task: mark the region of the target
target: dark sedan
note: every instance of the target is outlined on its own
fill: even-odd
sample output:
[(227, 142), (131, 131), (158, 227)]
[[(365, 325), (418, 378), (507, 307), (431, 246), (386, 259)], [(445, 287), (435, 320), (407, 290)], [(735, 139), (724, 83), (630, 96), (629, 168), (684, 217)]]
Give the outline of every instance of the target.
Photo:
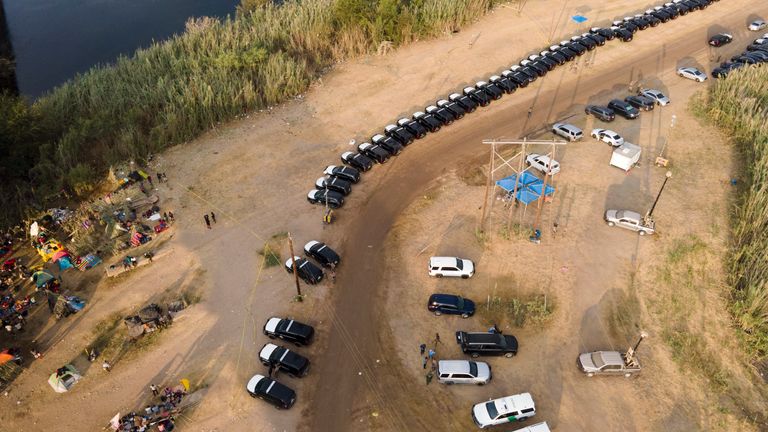
[(410, 119), (406, 118), (402, 118), (398, 120), (397, 124), (402, 127), (415, 136), (415, 138), (420, 139), (427, 135), (427, 129), (415, 120)]
[(384, 136), (386, 135), (376, 134), (371, 139), (372, 143), (380, 146), (387, 150), (390, 154), (394, 156), (399, 154), (403, 150), (403, 146), (397, 141), (390, 137)]
[(489, 105), (491, 101), (491, 99), (486, 92), (480, 89), (473, 87), (466, 87), (463, 91), (464, 95), (468, 97), (474, 101), (481, 106), (485, 107)]
[(465, 299), (459, 296), (447, 294), (433, 294), (429, 298), (427, 306), (428, 310), (439, 316), (443, 314), (454, 315), (460, 315), (464, 318), (467, 318), (475, 314), (475, 303), (469, 299)]
[(615, 115), (614, 111), (608, 108), (602, 106), (592, 105), (587, 105), (585, 108), (585, 113), (588, 115), (592, 115), (601, 120), (606, 122), (610, 122), (615, 119)]
[(340, 157), (343, 163), (362, 171), (367, 171), (371, 169), (373, 165), (373, 161), (365, 155), (359, 153), (349, 152), (344, 152)]
[(615, 35), (613, 31), (608, 28), (604, 28), (594, 27), (590, 29), (590, 33), (593, 34), (598, 34), (604, 37), (605, 39), (610, 40), (614, 39)]
[(463, 95), (458, 93), (454, 93), (449, 95), (449, 100), (456, 103), (464, 109), (468, 113), (474, 112), (477, 108), (478, 104), (474, 101), (465, 95)]
[(337, 209), (343, 206), (344, 202), (344, 197), (341, 193), (325, 189), (313, 189), (308, 193), (307, 198), (308, 201), (313, 204), (327, 205), (333, 209)]
[(385, 126), (385, 134), (390, 137), (394, 139), (404, 146), (406, 146), (413, 142), (415, 138), (413, 133), (409, 132), (406, 128), (392, 124)]
[(316, 284), (323, 280), (323, 271), (318, 267), (309, 261), (298, 256), (294, 256), (293, 259), (289, 258), (285, 263), (286, 272), (293, 274), (294, 259), (297, 272), (300, 278), (309, 284)]
[(618, 114), (627, 119), (636, 119), (639, 115), (639, 111), (633, 106), (627, 102), (618, 99), (614, 99), (609, 102), (608, 107)]
[(647, 97), (640, 95), (632, 95), (625, 98), (625, 102), (629, 103), (634, 107), (640, 110), (646, 111), (650, 111), (654, 109), (655, 105), (655, 101)]
[(721, 33), (715, 35), (710, 38), (708, 42), (710, 46), (716, 47), (720, 47), (724, 45), (729, 44), (733, 39), (732, 35), (725, 33)]
[(442, 99), (435, 102), (438, 107), (447, 109), (458, 119), (464, 117), (466, 111), (461, 105), (455, 102)]
[(272, 366), (293, 377), (298, 378), (305, 376), (309, 369), (310, 363), (307, 358), (291, 351), (286, 348), (270, 343), (266, 343), (259, 352), (259, 357), (262, 364), (266, 366)]
[(500, 100), (504, 93), (504, 90), (495, 84), (493, 83), (489, 83), (484, 81), (476, 82), (476, 88), (482, 90), (493, 100)]
[(721, 79), (726, 77), (730, 72), (734, 70), (745, 66), (745, 63), (725, 63), (720, 66), (713, 69), (711, 73), (712, 77)]
[(266, 323), (263, 329), (263, 333), (271, 339), (279, 338), (293, 343), (298, 346), (307, 345), (311, 344), (315, 331), (312, 326), (287, 318), (271, 317)]
[(350, 167), (346, 166), (342, 166), (328, 165), (324, 171), (324, 174), (331, 176), (335, 176), (349, 181), (353, 183), (358, 183), (360, 178), (360, 173), (357, 169)]
[(391, 156), (390, 152), (384, 148), (378, 145), (374, 145), (369, 143), (362, 143), (358, 146), (358, 150), (363, 154), (369, 158), (380, 164), (385, 163)]
[(340, 256), (333, 250), (325, 244), (321, 242), (313, 240), (304, 245), (304, 250), (307, 255), (313, 258), (323, 266), (331, 268), (337, 266), (340, 262)]
[(415, 112), (413, 115), (413, 119), (415, 120), (429, 131), (433, 133), (439, 131), (442, 125), (442, 122), (435, 118), (433, 115), (422, 112)]
[(325, 176), (317, 179), (315, 184), (318, 189), (327, 189), (338, 192), (344, 195), (348, 195), (351, 191), (351, 183), (348, 181), (335, 176)]
[(278, 408), (289, 409), (295, 403), (296, 395), (294, 391), (288, 387), (270, 378), (257, 374), (250, 379), (246, 386), (246, 390), (252, 397), (261, 399), (269, 403)]
[(437, 119), (444, 125), (449, 125), (453, 123), (456, 118), (454, 114), (449, 110), (445, 108), (441, 108), (431, 105), (425, 108), (427, 113), (433, 115)]

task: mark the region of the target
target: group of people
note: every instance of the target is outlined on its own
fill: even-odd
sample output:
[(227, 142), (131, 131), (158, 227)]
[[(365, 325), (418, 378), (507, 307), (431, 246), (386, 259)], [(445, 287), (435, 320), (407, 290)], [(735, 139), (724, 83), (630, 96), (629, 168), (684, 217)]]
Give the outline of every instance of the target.
[(174, 419), (178, 412), (178, 408), (182, 400), (188, 394), (183, 386), (178, 386), (174, 388), (166, 387), (161, 392), (157, 385), (153, 384), (149, 386), (154, 398), (159, 399), (158, 403), (152, 403), (139, 412), (132, 412), (120, 418), (118, 428), (114, 430), (121, 432), (146, 432), (156, 430), (162, 432), (168, 432), (175, 429)]
[(432, 348), (428, 349), (425, 343), (420, 344), (419, 348), (420, 350), (420, 356), (422, 356), (422, 366), (426, 371), (429, 364), (429, 369), (426, 373), (425, 377), (427, 386), (429, 385), (434, 377), (437, 369), (437, 345), (441, 343), (439, 333), (436, 333), (432, 343)]
[(203, 217), (207, 228), (210, 229), (212, 228), (211, 223), (215, 224), (217, 223), (216, 216), (214, 212), (210, 212), (210, 215), (206, 213)]

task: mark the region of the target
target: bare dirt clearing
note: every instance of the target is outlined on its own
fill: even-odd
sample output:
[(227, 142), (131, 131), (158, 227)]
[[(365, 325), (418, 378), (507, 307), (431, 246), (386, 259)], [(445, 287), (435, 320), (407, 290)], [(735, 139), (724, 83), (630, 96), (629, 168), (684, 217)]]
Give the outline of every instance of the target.
[[(567, 430), (590, 430), (594, 420), (622, 426), (620, 430), (647, 430), (660, 426), (668, 430), (719, 429), (720, 420), (738, 430), (737, 421), (714, 403), (697, 377), (678, 373), (658, 334), (640, 351), (648, 367), (644, 376), (631, 382), (594, 380), (594, 392), (585, 397), (584, 378), (573, 372), (576, 352), (606, 343), (619, 347), (633, 338), (634, 320), (614, 334), (602, 326), (613, 308), (629, 308), (623, 298), (634, 298), (627, 285), (634, 267), (626, 262), (633, 255), (643, 270), (659, 265), (672, 240), (694, 231), (714, 252), (721, 248), (726, 222), (722, 218), (713, 232), (712, 217), (724, 218), (727, 188), (720, 183), (730, 178), (730, 151), (712, 141), (710, 151), (701, 151), (701, 140), (687, 140), (687, 133), (702, 133), (689, 118), (690, 130), (683, 132), (683, 103), (697, 87), (694, 82), (680, 81), (670, 72), (682, 62), (710, 63), (705, 39), (713, 23), (741, 30), (751, 11), (768, 15), (767, 8), (745, 0), (730, 0), (638, 35), (632, 44), (613, 42), (580, 60), (578, 68), (562, 67), (535, 84), (408, 148), (403, 155), (366, 175), (333, 226), (321, 229), (321, 209), (309, 207), (303, 197), (326, 164), (335, 163), (350, 138), (361, 139), (402, 114), (419, 109), (437, 97), (495, 73), (530, 51), (578, 30), (568, 19), (576, 10), (596, 21), (628, 15), (626, 2), (530, 2), (521, 17), (504, 7), (471, 28), (440, 40), (415, 44), (392, 54), (342, 65), (304, 98), (216, 130), (196, 142), (170, 150), (156, 162), (170, 177), (169, 203), (178, 217), (175, 256), (108, 289), (99, 289), (83, 319), (67, 328), (55, 350), (27, 370), (0, 403), (3, 424), (11, 430), (92, 430), (102, 426), (117, 410), (137, 409), (151, 382), (174, 381), (187, 375), (209, 386), (207, 397), (191, 419), (198, 430), (316, 431), (377, 430), (452, 430), (452, 424), (468, 425), (468, 403), (487, 396), (461, 395), (459, 387), (447, 397), (437, 383), (425, 388), (415, 353), (423, 334), (415, 331), (403, 339), (386, 307), (390, 299), (389, 254), (383, 247), (398, 216), (414, 201), (437, 188), (432, 181), (466, 163), (479, 164), (488, 159), (480, 139), (500, 136), (517, 137), (581, 110), (582, 104), (622, 90), (640, 77), (673, 94), (673, 105), (637, 120), (642, 128), (621, 131), (656, 152), (673, 111), (680, 119), (671, 137), (683, 144), (668, 148), (677, 169), (699, 171), (699, 175), (678, 173), (658, 209), (658, 220), (677, 220), (674, 210), (692, 210), (694, 225), (665, 226), (658, 239), (635, 239), (629, 232), (606, 229), (596, 217), (607, 204), (647, 203), (662, 180), (648, 162), (627, 177), (606, 167), (607, 147), (589, 140), (568, 147), (563, 155), (564, 169), (555, 206), (563, 205), (563, 235), (515, 257), (556, 269), (551, 288), (557, 304), (555, 319), (540, 335), (520, 331), (521, 355), (493, 371), (515, 375), (485, 388), (501, 391), (531, 389), (540, 407), (539, 418)], [(93, 326), (115, 311), (140, 304), (148, 297), (184, 280), (197, 268), (204, 268), (204, 300), (160, 339), (156, 349), (114, 369), (109, 376), (94, 370), (68, 394), (52, 395), (44, 380), (51, 371), (73, 357), (91, 340)], [(266, 371), (255, 358), (262, 344), (261, 325), (271, 315), (289, 315), (317, 326), (318, 345), (300, 351), (316, 363), (306, 380), (285, 379), (299, 394), (295, 409), (281, 413), (248, 397), (243, 387), (252, 374)], [(262, 268), (258, 251), (273, 234), (291, 230), (298, 247), (311, 238), (322, 239), (339, 251), (344, 260), (336, 284), (307, 288), (307, 303), (293, 304), (291, 280), (280, 267)], [(444, 227), (455, 219), (460, 233), (436, 244), (444, 253), (472, 242), (478, 192), (446, 176), (446, 190), (466, 190), (469, 203), (454, 215), (434, 219)], [(698, 297), (692, 287), (685, 301), (705, 301), (712, 314), (696, 313), (684, 322), (692, 330), (703, 329), (720, 343), (729, 330), (716, 293)], [(650, 306), (641, 302), (658, 288), (651, 271), (635, 279), (639, 324), (653, 326)], [(416, 323), (435, 322), (423, 309), (426, 297), (402, 302)], [(431, 288), (433, 281), (422, 281), (423, 257), (415, 257), (407, 274), (420, 286)], [(423, 211), (431, 212), (451, 197), (447, 209), (457, 208), (455, 198), (441, 191)], [(701, 192), (701, 176), (711, 165), (717, 168), (709, 193)], [(722, 50), (730, 56), (743, 47), (747, 31), (738, 30), (735, 42)], [(201, 215), (215, 209), (220, 221), (211, 231), (205, 230)], [(482, 272), (470, 282), (478, 294), (488, 289)], [(490, 274), (511, 272), (510, 267), (482, 264)], [(506, 253), (497, 237), (487, 255)], [(551, 366), (552, 374), (534, 373), (536, 362)], [(693, 153), (701, 165), (687, 167), (680, 162)], [(446, 320), (443, 338), (448, 349), (452, 335)], [(688, 197), (688, 187), (700, 194), (701, 204)], [(566, 273), (557, 272), (558, 262), (570, 267)], [(535, 106), (532, 118), (524, 116), (529, 106)], [(636, 392), (638, 401), (628, 399), (629, 390)]]

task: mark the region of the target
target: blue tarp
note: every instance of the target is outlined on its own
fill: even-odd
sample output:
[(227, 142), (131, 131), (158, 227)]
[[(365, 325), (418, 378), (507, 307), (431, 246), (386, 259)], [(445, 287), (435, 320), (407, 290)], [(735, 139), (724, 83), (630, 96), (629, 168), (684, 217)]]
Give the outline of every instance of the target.
[[(517, 185), (516, 199), (526, 205), (537, 200), (541, 196), (544, 185), (543, 181), (534, 175), (528, 172), (523, 172), (519, 177)], [(496, 185), (511, 193), (515, 190), (516, 175), (512, 175), (496, 181)], [(552, 186), (547, 185), (545, 195), (552, 195), (555, 190)]]
[(588, 20), (588, 18), (584, 16), (580, 15), (574, 15), (573, 17), (572, 15), (572, 20), (576, 22), (577, 23), (582, 23)]

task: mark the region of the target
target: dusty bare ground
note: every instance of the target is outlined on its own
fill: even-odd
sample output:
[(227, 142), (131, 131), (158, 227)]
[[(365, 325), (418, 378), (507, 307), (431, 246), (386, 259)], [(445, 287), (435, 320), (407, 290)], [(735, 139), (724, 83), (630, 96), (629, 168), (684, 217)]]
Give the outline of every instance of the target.
[[(103, 426), (114, 413), (140, 408), (151, 382), (173, 382), (186, 376), (209, 389), (205, 400), (189, 419), (197, 430), (332, 431), (355, 429), (412, 430), (451, 430), (451, 419), (466, 426), (469, 402), (486, 395), (462, 399), (437, 387), (422, 388), (415, 351), (421, 332), (402, 338), (384, 307), (391, 297), (385, 287), (396, 285), (384, 277), (382, 245), (395, 218), (438, 177), (477, 154), (486, 157), (477, 141), (493, 136), (517, 136), (574, 113), (593, 96), (603, 101), (641, 76), (669, 85), (676, 105), (641, 120), (649, 136), (627, 129), (633, 140), (656, 147), (672, 110), (683, 120), (683, 102), (696, 86), (690, 82), (675, 84), (670, 71), (679, 64), (709, 64), (704, 40), (715, 24), (742, 29), (752, 8), (765, 15), (768, 10), (747, 0), (729, 0), (637, 36), (631, 45), (614, 42), (581, 60), (578, 68), (563, 67), (538, 83), (409, 148), (402, 156), (366, 175), (334, 225), (323, 229), (320, 209), (307, 206), (303, 196), (326, 164), (335, 162), (350, 138), (361, 139), (397, 117), (420, 108), (438, 96), (497, 72), (530, 50), (578, 30), (568, 17), (579, 11), (595, 22), (628, 14), (626, 2), (562, 1), (529, 2), (521, 16), (505, 7), (463, 32), (434, 41), (418, 43), (387, 56), (367, 58), (340, 66), (302, 99), (224, 126), (195, 142), (172, 149), (157, 159), (157, 168), (170, 176), (167, 204), (177, 216), (177, 234), (170, 243), (176, 254), (111, 285), (100, 285), (85, 313), (59, 327), (44, 358), (32, 364), (0, 402), (0, 420), (8, 430), (91, 430)], [(564, 170), (558, 182), (566, 231), (536, 248), (521, 243), (516, 259), (539, 264), (554, 277), (545, 280), (558, 305), (554, 321), (544, 331), (522, 330), (520, 356), (494, 370), (515, 375), (509, 380), (497, 380), (488, 390), (533, 390), (542, 418), (564, 430), (585, 430), (598, 418), (631, 431), (661, 424), (671, 430), (719, 429), (716, 422), (737, 425), (728, 402), (716, 403), (695, 373), (678, 373), (652, 316), (675, 315), (648, 300), (668, 294), (654, 278), (655, 258), (691, 230), (703, 238), (714, 257), (718, 255), (727, 224), (720, 219), (717, 232), (699, 231), (714, 226), (706, 217), (723, 217), (726, 191), (721, 183), (731, 171), (716, 163), (728, 156), (727, 149), (713, 144), (710, 154), (691, 143), (668, 149), (680, 170), (658, 210), (659, 221), (677, 220), (674, 205), (692, 212), (694, 225), (665, 224), (659, 237), (638, 243), (630, 234), (601, 227), (598, 215), (607, 203), (646, 205), (662, 177), (648, 163), (625, 178), (605, 167), (606, 147), (590, 142), (570, 146), (562, 155)], [(110, 374), (93, 368), (69, 394), (54, 395), (45, 382), (51, 371), (78, 355), (93, 338), (92, 328), (112, 313), (137, 306), (171, 286), (201, 285), (205, 297), (148, 350), (117, 366)], [(248, 397), (243, 386), (252, 374), (266, 371), (257, 361), (257, 351), (266, 341), (259, 329), (270, 315), (289, 315), (317, 326), (317, 345), (300, 351), (316, 363), (310, 376), (301, 380), (283, 379), (299, 393), (296, 408), (280, 413)], [(633, 338), (633, 325), (614, 334), (594, 325), (608, 320), (583, 319), (586, 310), (595, 317), (609, 312), (612, 299), (626, 289), (631, 256), (640, 267), (636, 285), (639, 323), (654, 334), (641, 351), (648, 367), (643, 377), (632, 382), (588, 381), (573, 372), (573, 358), (579, 350), (610, 344), (619, 348)], [(335, 246), (345, 259), (336, 286), (307, 287), (305, 304), (292, 303), (292, 282), (280, 267), (264, 268), (258, 251), (273, 234), (291, 230), (298, 248), (313, 237)], [(691, 287), (685, 302), (700, 301), (709, 313), (694, 312), (683, 322), (692, 330), (706, 329), (708, 341), (722, 343), (728, 330), (716, 292), (701, 296)], [(462, 234), (431, 246), (442, 253), (471, 243), (476, 208), (466, 204), (457, 215), (434, 217), (435, 225), (445, 227), (463, 213)], [(489, 275), (518, 271), (509, 264), (494, 266), (477, 245), (474, 251), (483, 269), (470, 287), (480, 294)], [(436, 322), (422, 310), (425, 297), (402, 301), (393, 317), (403, 308), (416, 325)], [(463, 187), (448, 175), (445, 187), (464, 188), (468, 204), (481, 199), (475, 188)], [(204, 228), (202, 214), (214, 209), (220, 222), (210, 232)], [(425, 253), (412, 261), (406, 277), (419, 279)], [(492, 237), (488, 258), (512, 245)], [(730, 55), (745, 44), (744, 30), (725, 51)], [(690, 201), (685, 186), (695, 189), (706, 205)], [(535, 362), (553, 366), (550, 374), (533, 373)], [(680, 159), (696, 150), (690, 174)], [(532, 279), (518, 276), (524, 288), (542, 288)], [(425, 212), (438, 207), (447, 194), (439, 193)], [(536, 108), (530, 121), (523, 115), (531, 104)], [(424, 280), (417, 284), (426, 293), (433, 282)], [(718, 181), (699, 181), (706, 172)], [(455, 417), (440, 416), (458, 406)], [(544, 219), (551, 221), (556, 210), (548, 210)], [(717, 165), (717, 175), (703, 169)], [(701, 184), (713, 186), (708, 195)], [(558, 272), (560, 262), (570, 270)]]

